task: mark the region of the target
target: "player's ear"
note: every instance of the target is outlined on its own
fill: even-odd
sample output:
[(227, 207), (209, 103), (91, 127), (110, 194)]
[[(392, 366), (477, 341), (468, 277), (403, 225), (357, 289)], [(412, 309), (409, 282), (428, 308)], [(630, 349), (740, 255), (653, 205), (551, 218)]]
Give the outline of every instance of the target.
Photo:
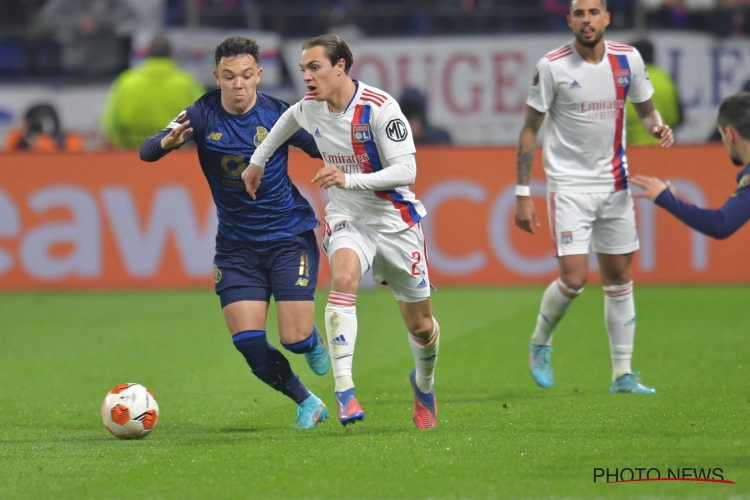
[(607, 10), (607, 12), (605, 12), (605, 27), (608, 27), (610, 23), (610, 14)]
[(215, 70), (212, 71), (212, 72), (216, 80), (217, 85), (219, 85), (219, 79), (218, 72)]
[(736, 132), (734, 128), (730, 126), (728, 126), (724, 128), (724, 133), (726, 137), (727, 143), (730, 145), (734, 145), (736, 142)]

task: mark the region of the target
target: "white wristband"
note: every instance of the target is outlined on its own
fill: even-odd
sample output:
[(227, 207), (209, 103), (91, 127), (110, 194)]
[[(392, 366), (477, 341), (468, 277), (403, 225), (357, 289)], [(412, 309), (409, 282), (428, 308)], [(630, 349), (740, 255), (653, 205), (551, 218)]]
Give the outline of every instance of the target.
[(526, 185), (516, 185), (515, 190), (515, 195), (518, 196), (530, 196), (530, 186)]

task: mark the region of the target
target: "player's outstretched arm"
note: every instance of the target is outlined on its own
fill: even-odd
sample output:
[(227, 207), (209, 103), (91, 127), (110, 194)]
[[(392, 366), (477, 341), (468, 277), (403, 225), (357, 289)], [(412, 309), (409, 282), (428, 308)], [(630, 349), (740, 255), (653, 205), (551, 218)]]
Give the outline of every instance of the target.
[(651, 135), (659, 140), (659, 145), (664, 148), (670, 147), (674, 142), (673, 132), (669, 126), (664, 123), (660, 114), (655, 108), (650, 98), (642, 103), (633, 103), (635, 109), (643, 126)]
[(633, 193), (633, 197), (649, 199), (668, 211), (688, 226), (711, 237), (722, 239), (729, 237), (747, 222), (750, 218), (750, 200), (743, 195), (737, 195), (730, 197), (721, 209), (716, 210), (696, 207), (676, 197), (673, 189), (670, 184), (654, 177), (640, 176), (632, 176), (629, 180), (633, 185), (640, 187), (645, 191), (641, 193)]
[(515, 216), (516, 225), (524, 231), (534, 234), (535, 228), (540, 226), (536, 213), (535, 207), (529, 193), (530, 175), (536, 150), (538, 133), (544, 120), (545, 114), (527, 104), (525, 121), (520, 133), (517, 155), (517, 180)]
[(187, 140), (193, 132), (193, 128), (189, 126), (190, 121), (188, 120), (174, 128), (163, 130), (145, 140), (140, 149), (140, 156), (141, 160), (151, 162), (156, 161), (166, 155), (170, 150), (182, 146)]
[(299, 110), (300, 103), (298, 103), (289, 108), (281, 115), (273, 126), (270, 132), (262, 142), (256, 149), (251, 158), (249, 166), (242, 172), (242, 179), (245, 184), (246, 190), (254, 201), (257, 195), (257, 191), (267, 163), (269, 159), (278, 148), (292, 137), (301, 127), (295, 115)]

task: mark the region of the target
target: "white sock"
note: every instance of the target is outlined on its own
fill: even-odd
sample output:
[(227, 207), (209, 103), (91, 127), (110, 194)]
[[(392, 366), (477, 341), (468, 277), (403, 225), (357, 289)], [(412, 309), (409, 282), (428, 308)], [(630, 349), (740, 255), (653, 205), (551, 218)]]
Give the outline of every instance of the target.
[(426, 342), (409, 333), (409, 341), (412, 352), (415, 359), (416, 371), (415, 382), (420, 391), (424, 393), (428, 393), (433, 389), (434, 383), (434, 373), (438, 355), (440, 328), (438, 323), (433, 316), (433, 330)]
[(533, 344), (540, 345), (551, 345), (552, 334), (560, 321), (566, 313), (571, 303), (584, 289), (574, 290), (568, 287), (559, 279), (550, 284), (545, 291), (543, 296), (535, 330), (531, 340)]
[(623, 375), (631, 372), (631, 361), (633, 350), (636, 319), (634, 303), (632, 282), (622, 285), (604, 286), (605, 298), (605, 321), (609, 339), (613, 373), (611, 377), (613, 381)]
[(354, 350), (358, 328), (355, 304), (356, 300), (356, 295), (331, 291), (325, 311), (325, 325), (329, 345), (329, 349), (335, 382), (335, 391), (341, 392), (354, 387), (352, 376), (352, 366)]

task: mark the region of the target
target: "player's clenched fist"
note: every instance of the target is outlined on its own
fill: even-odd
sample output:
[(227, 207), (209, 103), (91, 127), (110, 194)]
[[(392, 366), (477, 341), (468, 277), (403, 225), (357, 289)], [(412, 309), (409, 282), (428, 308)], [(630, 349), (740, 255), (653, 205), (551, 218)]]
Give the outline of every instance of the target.
[(241, 176), (246, 188), (246, 190), (254, 201), (256, 198), (256, 193), (265, 169), (251, 162), (250, 165), (242, 172)]
[(524, 231), (534, 234), (536, 230), (533, 228), (540, 226), (536, 213), (535, 206), (530, 196), (516, 196), (515, 221), (517, 226)]
[(186, 142), (187, 138), (191, 135), (194, 129), (188, 127), (190, 121), (188, 120), (172, 129), (166, 136), (161, 139), (160, 143), (163, 150), (167, 150), (179, 147)]
[(311, 182), (314, 183), (319, 182), (319, 187), (326, 189), (334, 186), (344, 189), (346, 178), (344, 173), (339, 170), (335, 165), (326, 165), (324, 168), (320, 169)]

